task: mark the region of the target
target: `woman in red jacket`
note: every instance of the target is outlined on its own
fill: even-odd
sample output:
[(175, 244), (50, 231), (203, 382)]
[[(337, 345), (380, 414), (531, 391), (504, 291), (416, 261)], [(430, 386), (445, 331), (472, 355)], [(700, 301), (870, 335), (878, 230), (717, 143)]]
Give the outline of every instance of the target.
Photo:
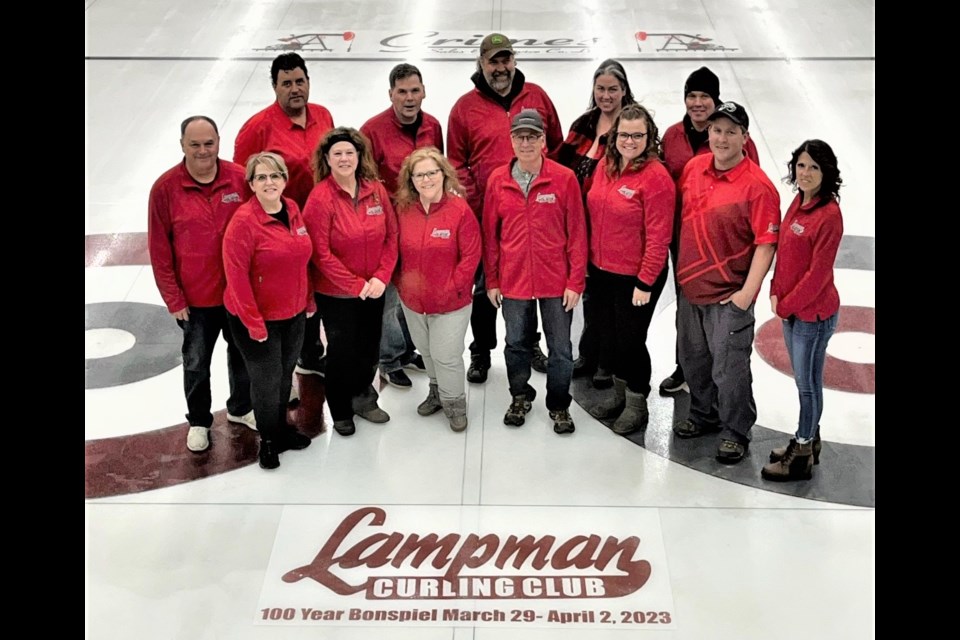
[(465, 384), (464, 341), (471, 314), (474, 275), (482, 255), (479, 223), (463, 196), (464, 191), (451, 164), (434, 146), (416, 150), (405, 159), (400, 172), (396, 197), (399, 232), (399, 267), (396, 282), (403, 312), (414, 343), (422, 356), (430, 380), (428, 396), (416, 409), (420, 415), (427, 416), (443, 409), (452, 431), (459, 432), (467, 428)]
[(314, 311), (307, 274), (312, 247), (298, 207), (294, 201), (282, 196), (288, 177), (287, 166), (278, 154), (263, 152), (250, 157), (246, 165), (246, 177), (254, 196), (236, 211), (225, 232), (223, 244), (223, 257), (226, 279), (224, 301), (232, 334), (249, 372), (253, 408), (260, 436), (259, 465), (266, 470), (279, 467), (279, 453), (288, 449), (302, 449), (310, 445), (311, 439), (286, 423), (286, 409), (291, 387), (293, 371), (303, 340), (305, 315)]
[(378, 362), (385, 289), (397, 260), (397, 226), (395, 213), (386, 190), (380, 182), (367, 139), (356, 129), (337, 126), (325, 135), (314, 153), (315, 185), (305, 205), (304, 216), (313, 246), (313, 283), (317, 305), (324, 319), (327, 341), (326, 393), (336, 432), (345, 436), (355, 433), (354, 414), (374, 423), (386, 423), (391, 417), (377, 405), (378, 395), (371, 382)]
[(819, 462), (820, 445), (819, 424), (823, 409), (823, 375), (827, 345), (837, 326), (840, 304), (838, 292), (834, 284), (833, 266), (844, 233), (838, 192), (842, 183), (835, 154), (827, 143), (815, 139), (806, 141), (792, 153), (787, 179), (799, 192), (791, 204), (780, 228), (775, 269), (771, 285), (771, 309), (781, 319), (784, 337), (799, 394), (800, 411), (797, 432), (786, 447), (775, 449), (770, 454), (771, 463), (762, 468), (762, 477), (772, 480), (811, 479), (813, 465)]
[(590, 236), (587, 291), (592, 301), (589, 323), (595, 327), (600, 349), (600, 361), (613, 363), (614, 394), (591, 409), (591, 414), (599, 418), (617, 417), (612, 428), (616, 433), (626, 434), (646, 428), (648, 420), (647, 397), (650, 391), (651, 362), (645, 341), (654, 310), (667, 278), (666, 262), (671, 238), (675, 192), (673, 180), (659, 158), (660, 138), (651, 114), (640, 103), (624, 106), (608, 136), (614, 143), (607, 146), (604, 158), (593, 175), (593, 183), (587, 197)]

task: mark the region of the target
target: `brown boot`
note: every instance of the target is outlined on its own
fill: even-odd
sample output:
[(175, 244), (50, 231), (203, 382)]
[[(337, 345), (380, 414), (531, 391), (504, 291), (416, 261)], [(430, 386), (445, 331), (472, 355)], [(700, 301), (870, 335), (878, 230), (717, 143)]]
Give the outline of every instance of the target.
[[(813, 464), (819, 464), (820, 453), (822, 448), (821, 438), (818, 434), (813, 440), (812, 444), (813, 460)], [(769, 457), (770, 462), (777, 462), (781, 460), (785, 454), (787, 447), (779, 447), (771, 450)]]
[(772, 462), (762, 467), (761, 474), (764, 479), (776, 481), (807, 480), (812, 478), (813, 454), (813, 447), (811, 443), (801, 444), (797, 443), (796, 439), (791, 439), (784, 451), (782, 458), (776, 462)]

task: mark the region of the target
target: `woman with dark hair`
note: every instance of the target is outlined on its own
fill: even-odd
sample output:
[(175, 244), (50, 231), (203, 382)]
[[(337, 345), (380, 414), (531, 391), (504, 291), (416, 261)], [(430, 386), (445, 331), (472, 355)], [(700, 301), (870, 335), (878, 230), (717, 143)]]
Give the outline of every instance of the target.
[(800, 411), (797, 432), (787, 446), (771, 451), (769, 464), (762, 468), (762, 476), (767, 479), (785, 481), (811, 478), (813, 465), (818, 464), (821, 447), (819, 423), (823, 410), (823, 375), (827, 345), (837, 326), (840, 306), (839, 295), (834, 283), (833, 267), (843, 233), (842, 215), (839, 206), (839, 189), (842, 183), (835, 154), (827, 143), (815, 139), (806, 141), (793, 152), (786, 181), (798, 191), (785, 216), (780, 228), (775, 269), (770, 291), (771, 309), (781, 319), (784, 337), (799, 394)]
[(356, 129), (337, 126), (325, 135), (314, 153), (315, 185), (305, 205), (304, 216), (313, 245), (312, 274), (317, 306), (324, 319), (327, 341), (326, 393), (336, 432), (345, 436), (355, 433), (354, 414), (374, 423), (386, 423), (391, 417), (377, 405), (378, 395), (371, 382), (378, 362), (384, 301), (383, 294), (397, 260), (397, 226), (395, 213), (386, 190), (380, 182), (367, 139)]
[(226, 229), (223, 242), (223, 259), (226, 278), (224, 301), (231, 333), (249, 371), (251, 399), (260, 437), (259, 465), (266, 470), (279, 467), (279, 453), (288, 449), (303, 449), (311, 443), (310, 438), (298, 432), (286, 422), (286, 409), (292, 383), (293, 370), (303, 341), (305, 316), (314, 310), (308, 278), (308, 264), (313, 250), (296, 201), (282, 196), (289, 176), (285, 162), (278, 154), (263, 152), (250, 156), (246, 165), (246, 178), (254, 196), (237, 210)]
[(428, 396), (416, 409), (421, 416), (428, 416), (442, 409), (453, 431), (460, 432), (467, 428), (465, 383), (464, 340), (471, 316), (474, 275), (481, 258), (481, 240), (479, 223), (463, 196), (464, 191), (450, 162), (434, 147), (418, 148), (406, 158), (400, 170), (396, 197), (399, 232), (399, 261), (396, 282), (403, 312), (414, 343), (422, 356), (430, 380)]
[(586, 319), (598, 340), (600, 362), (611, 363), (614, 376), (613, 395), (590, 409), (591, 414), (599, 418), (617, 418), (612, 427), (615, 433), (626, 434), (646, 428), (648, 420), (647, 397), (650, 391), (651, 362), (645, 339), (656, 304), (667, 278), (667, 260), (676, 194), (673, 180), (660, 159), (660, 137), (652, 116), (641, 104), (624, 106), (608, 134), (615, 143), (607, 147), (604, 157), (593, 177), (593, 184), (587, 195), (587, 214), (590, 231), (587, 288), (591, 300)]
[[(587, 111), (574, 121), (565, 140), (551, 158), (573, 170), (577, 177), (585, 201), (591, 185), (593, 175), (607, 148), (608, 134), (623, 107), (636, 103), (623, 66), (617, 60), (607, 59), (600, 63), (593, 75), (591, 95)], [(612, 385), (609, 362), (598, 368), (598, 351), (594, 332), (585, 316), (578, 349), (579, 354), (574, 364), (574, 376), (594, 375), (594, 385), (598, 388), (607, 388)], [(586, 316), (591, 303), (588, 292), (583, 296), (583, 309)]]

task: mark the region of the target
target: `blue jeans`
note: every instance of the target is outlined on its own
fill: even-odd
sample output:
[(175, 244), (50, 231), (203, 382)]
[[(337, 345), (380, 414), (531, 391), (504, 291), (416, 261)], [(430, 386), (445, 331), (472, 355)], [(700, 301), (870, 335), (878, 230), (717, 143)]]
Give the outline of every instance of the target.
[(506, 327), (505, 345), (505, 357), (511, 396), (524, 395), (533, 401), (536, 391), (528, 384), (531, 374), (531, 362), (537, 334), (537, 305), (538, 301), (548, 348), (546, 407), (551, 411), (566, 409), (570, 406), (572, 398), (569, 392), (573, 369), (572, 346), (570, 338), (572, 312), (564, 311), (562, 297), (536, 300), (521, 300), (502, 298), (502, 309)]
[(228, 325), (225, 306), (210, 307), (189, 307), (189, 320), (177, 322), (183, 331), (182, 355), (183, 359), (184, 391), (188, 409), (186, 419), (191, 426), (211, 427), (213, 421), (210, 377), (210, 368), (215, 344), (221, 332), (227, 344), (227, 365), (230, 395), (226, 403), (228, 413), (241, 417), (252, 409), (250, 380), (245, 363), (237, 347), (232, 333)]
[(839, 312), (824, 320), (808, 322), (792, 317), (782, 321), (783, 333), (799, 394), (800, 414), (796, 437), (807, 440), (815, 437), (819, 431), (819, 423), (823, 409), (823, 374), (827, 345), (837, 326), (839, 316)]
[(384, 302), (381, 337), (379, 349), (379, 366), (381, 373), (386, 374), (400, 370), (403, 366), (409, 363), (415, 354), (415, 347), (409, 332), (405, 318), (401, 309), (399, 297), (396, 287), (392, 283), (387, 285), (383, 296)]

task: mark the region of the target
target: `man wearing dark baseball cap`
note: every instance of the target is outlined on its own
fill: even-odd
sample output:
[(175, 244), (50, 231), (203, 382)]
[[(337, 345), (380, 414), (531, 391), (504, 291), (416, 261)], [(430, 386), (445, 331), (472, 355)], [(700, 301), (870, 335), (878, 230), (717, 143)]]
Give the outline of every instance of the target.
[(743, 150), (749, 138), (747, 110), (735, 102), (724, 102), (708, 118), (710, 155), (697, 155), (687, 163), (678, 182), (683, 204), (679, 251), (676, 273), (680, 288), (678, 299), (678, 336), (679, 358), (691, 396), (689, 419), (673, 427), (679, 438), (693, 438), (716, 432), (721, 433), (716, 457), (721, 463), (737, 463), (747, 454), (751, 430), (757, 416), (753, 394), (750, 358), (754, 336), (754, 304), (761, 285), (773, 259), (780, 224), (779, 193), (756, 163), (745, 156)]
[[(535, 109), (539, 114), (547, 148), (553, 150), (561, 144), (563, 135), (555, 106), (542, 87), (526, 81), (522, 72), (516, 68), (513, 45), (508, 37), (499, 33), (492, 33), (483, 39), (480, 46), (476, 71), (471, 78), (475, 88), (457, 100), (450, 113), (447, 131), (447, 154), (465, 190), (468, 203), (482, 222), (484, 206), (483, 199), (488, 179), (494, 170), (510, 162), (515, 157), (510, 142), (511, 120), (525, 109)], [(490, 352), (497, 346), (496, 323), (497, 309), (491, 305), (486, 295), (482, 264), (476, 275), (471, 321), (473, 340), (470, 345), (471, 361), (466, 378), (473, 383), (485, 383), (490, 365)]]
[(569, 390), (573, 369), (572, 347), (570, 336), (572, 313), (585, 287), (587, 252), (586, 223), (579, 183), (572, 170), (544, 157), (544, 120), (536, 109), (525, 109), (512, 118), (508, 139), (514, 151), (514, 160), (494, 170), (487, 183), (482, 224), (484, 261), (488, 299), (494, 308), (502, 306), (506, 330), (504, 353), (512, 402), (504, 417), (504, 423), (510, 426), (522, 426), (537, 393), (529, 383), (536, 335), (538, 307), (548, 347), (546, 403), (556, 434), (568, 434), (576, 429), (568, 409), (572, 400)]
[[(674, 180), (678, 182), (684, 167), (696, 154), (709, 154), (708, 132), (709, 118), (720, 103), (720, 80), (708, 67), (701, 67), (690, 74), (684, 85), (684, 102), (686, 113), (682, 120), (668, 128), (662, 138), (663, 160)], [(676, 366), (674, 371), (660, 383), (659, 391), (662, 396), (673, 396), (685, 388), (685, 376), (676, 350)], [(682, 202), (678, 201), (675, 212), (673, 238), (670, 245), (670, 256), (673, 267), (675, 288), (679, 297), (679, 286), (676, 282), (677, 258), (679, 244)], [(759, 155), (753, 142), (749, 137), (743, 149), (746, 156), (759, 165)]]

